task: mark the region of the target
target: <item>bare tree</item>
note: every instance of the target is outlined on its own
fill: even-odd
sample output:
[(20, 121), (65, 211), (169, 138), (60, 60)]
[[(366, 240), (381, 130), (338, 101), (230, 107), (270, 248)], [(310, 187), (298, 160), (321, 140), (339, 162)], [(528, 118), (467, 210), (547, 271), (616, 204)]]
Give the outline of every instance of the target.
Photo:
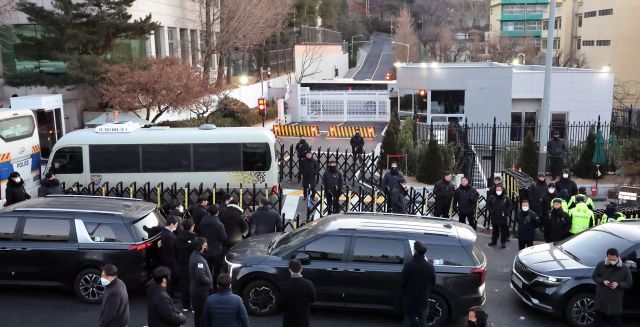
[(321, 54), (321, 47), (317, 44), (304, 44), (298, 46), (304, 47), (300, 60), (300, 70), (296, 69), (295, 77), (297, 84), (300, 84), (304, 78), (314, 76), (320, 72)]
[[(419, 48), (419, 40), (416, 34), (414, 23), (409, 8), (405, 7), (401, 11), (397, 21), (396, 32), (393, 37), (395, 42), (396, 42), (401, 44), (396, 44), (395, 51), (395, 56), (397, 60), (405, 61), (408, 56), (410, 62), (417, 62), (419, 59), (418, 46)], [(409, 47), (402, 45), (406, 43)]]
[[(444, 62), (457, 61), (457, 60), (453, 59), (451, 55), (451, 51), (456, 51), (454, 48), (455, 42), (454, 38), (454, 34), (453, 34), (448, 26), (442, 26), (438, 32), (438, 41), (437, 45), (438, 51), (438, 58), (440, 62)], [(456, 56), (456, 59), (460, 55), (459, 52)]]
[(195, 115), (197, 120), (198, 120), (199, 124), (205, 123), (209, 123), (211, 118), (212, 118), (211, 114), (215, 111), (220, 100), (230, 95), (230, 91), (225, 91), (217, 89), (210, 87), (206, 92), (202, 92), (203, 96), (199, 98), (191, 105), (187, 107), (190, 112)]
[(640, 108), (640, 81), (635, 80), (625, 81), (620, 80), (616, 79), (614, 84), (613, 103), (614, 108), (627, 109)]
[(526, 38), (520, 42), (516, 42), (508, 38), (498, 38), (498, 40), (488, 44), (489, 59), (495, 62), (506, 63), (510, 63), (517, 58), (520, 53), (524, 54), (526, 59), (527, 63), (531, 63), (536, 62), (539, 52), (536, 48), (534, 38)]
[(579, 54), (574, 50), (566, 54), (563, 50), (555, 50), (553, 57), (553, 66), (563, 67), (578, 68), (588, 68), (586, 56), (583, 54)]
[[(239, 49), (247, 49), (262, 43), (274, 34), (280, 32), (286, 19), (294, 4), (294, 0), (220, 0), (220, 7), (216, 7), (213, 0), (201, 0), (201, 6), (200, 11), (204, 34), (203, 64), (203, 80), (210, 81), (210, 69), (214, 63), (212, 61), (214, 54), (218, 54), (218, 74), (216, 82), (216, 87), (222, 87), (224, 83), (224, 70), (225, 56), (229, 57), (232, 50)], [(215, 33), (216, 26), (220, 26), (220, 33)]]
[(0, 3), (0, 27), (8, 25), (10, 16), (13, 13), (18, 2), (18, 0), (1, 0)]

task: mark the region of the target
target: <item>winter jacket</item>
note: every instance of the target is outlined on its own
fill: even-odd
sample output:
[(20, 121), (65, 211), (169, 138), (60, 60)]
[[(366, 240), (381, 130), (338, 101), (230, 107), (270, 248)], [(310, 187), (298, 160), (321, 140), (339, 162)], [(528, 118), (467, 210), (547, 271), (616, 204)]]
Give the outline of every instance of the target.
[(569, 197), (564, 200), (568, 202), (570, 199), (570, 197), (578, 194), (578, 189), (577, 184), (570, 178), (571, 177), (567, 178), (560, 177), (560, 179), (555, 183), (556, 187), (556, 191), (560, 194), (562, 194), (564, 189), (565, 190), (566, 190), (568, 196)]
[(129, 305), (128, 296), (125, 284), (118, 278), (116, 278), (104, 288), (101, 310), (98, 327), (125, 327), (128, 325), (129, 317)]
[(443, 179), (436, 182), (434, 186), (433, 193), (435, 197), (435, 206), (438, 208), (446, 209), (447, 212), (451, 204), (451, 201), (455, 193), (455, 189), (454, 184)]
[(41, 181), (41, 185), (38, 190), (38, 197), (44, 197), (48, 195), (63, 194), (62, 187), (61, 189), (60, 182), (56, 179), (45, 179)]
[(513, 208), (511, 199), (507, 195), (501, 194), (503, 195), (493, 195), (489, 197), (488, 202), (488, 207), (489, 213), (491, 220), (492, 225), (508, 225), (508, 217), (511, 212)]
[(24, 181), (22, 180), (17, 184), (13, 179), (9, 178), (7, 182), (5, 193), (5, 200), (6, 198), (5, 206), (7, 206), (27, 200), (32, 197), (26, 192), (24, 185)]
[(571, 217), (564, 211), (560, 208), (561, 209), (553, 209), (548, 213), (548, 217), (545, 222), (545, 227), (544, 231), (545, 235), (545, 242), (553, 242), (560, 241), (567, 237), (572, 224)]
[(225, 226), (219, 220), (218, 216), (207, 215), (203, 217), (202, 222), (201, 220), (200, 235), (207, 240), (208, 248), (207, 256), (209, 257), (218, 259), (222, 257), (224, 248), (224, 245), (228, 243), (228, 239), (227, 234), (225, 230)]
[(176, 247), (176, 237), (173, 232), (166, 228), (162, 228), (161, 233), (161, 245), (160, 250), (161, 254), (160, 259), (162, 265), (170, 269), (172, 273), (176, 272), (178, 268), (177, 260)]
[(381, 182), (381, 189), (385, 192), (387, 192), (387, 187), (389, 192), (390, 191), (396, 188), (401, 189), (402, 187), (400, 183), (400, 181), (405, 178), (404, 177), (402, 173), (398, 170), (393, 171), (393, 169), (392, 169), (385, 174)]
[(189, 283), (189, 296), (199, 296), (206, 297), (213, 288), (213, 279), (210, 268), (204, 254), (198, 251), (193, 251), (190, 256), (188, 265)]
[(207, 207), (204, 206), (200, 204), (195, 204), (189, 208), (189, 212), (193, 221), (194, 221), (196, 234), (197, 233), (199, 232), (199, 227), (202, 217), (206, 216), (208, 213)]
[(324, 173), (322, 179), (323, 185), (325, 189), (325, 192), (329, 192), (336, 195), (340, 193), (342, 190), (343, 185), (343, 181), (342, 174), (336, 170), (332, 171), (331, 169), (327, 169)]
[(456, 205), (459, 214), (472, 215), (476, 213), (477, 202), (479, 198), (479, 194), (475, 188), (470, 185), (458, 187), (454, 194), (454, 205)]
[(311, 185), (314, 188), (319, 178), (318, 174), (319, 170), (319, 166), (317, 161), (313, 158), (309, 159), (305, 158), (300, 161), (300, 168), (302, 175), (302, 180), (303, 186)]
[(147, 285), (147, 293), (148, 299), (147, 303), (148, 307), (148, 327), (177, 327), (186, 323), (186, 318), (180, 312), (173, 302), (171, 298), (164, 287), (155, 283), (153, 280)]
[[(629, 268), (619, 259), (616, 265), (611, 265), (606, 259), (597, 264), (593, 272), (592, 277), (597, 286), (595, 298), (595, 310), (608, 315), (622, 315), (623, 309), (624, 291), (632, 287), (633, 283), (631, 274)], [(618, 287), (614, 289), (604, 285), (605, 280), (618, 283)]]
[(242, 240), (248, 231), (248, 225), (242, 214), (243, 214), (243, 210), (239, 206), (234, 204), (230, 204), (225, 212), (220, 216), (220, 220), (224, 226), (226, 232), (227, 238), (227, 243), (232, 246)]
[(362, 154), (364, 151), (364, 146), (365, 142), (363, 137), (359, 135), (354, 135), (350, 140), (350, 144), (352, 148), (352, 152), (358, 154)]
[(522, 211), (521, 210), (516, 219), (517, 225), (517, 236), (520, 241), (533, 241), (535, 238), (535, 230), (540, 224), (540, 219), (534, 211), (530, 210), (526, 212)]
[(551, 138), (547, 143), (547, 150), (548, 154), (552, 157), (562, 157), (566, 153), (567, 149), (566, 145), (564, 141), (560, 139), (555, 139)]
[(193, 244), (197, 235), (183, 229), (177, 231), (176, 241), (175, 246), (177, 261), (179, 267), (187, 267), (189, 262), (190, 255), (194, 248)]
[(392, 211), (393, 213), (404, 214), (406, 214), (406, 198), (405, 200), (406, 191), (403, 189), (393, 188), (391, 191), (391, 202), (390, 200)]
[(548, 207), (548, 203), (545, 202), (546, 198), (549, 193), (546, 181), (541, 181), (536, 179), (534, 183), (529, 187), (527, 196), (531, 209), (539, 215), (539, 216), (545, 213)]
[(274, 209), (266, 207), (259, 207), (251, 216), (249, 220), (250, 231), (250, 235), (258, 235), (283, 231), (282, 218)]
[(306, 140), (302, 139), (296, 144), (295, 150), (298, 157), (300, 159), (304, 158), (306, 153), (309, 151), (310, 151), (310, 147)]
[(427, 299), (429, 298), (430, 292), (435, 283), (436, 277), (435, 270), (433, 264), (427, 261), (425, 256), (416, 254), (413, 259), (405, 264), (402, 271), (401, 287), (404, 305), (403, 306), (405, 315), (412, 317), (418, 317), (424, 314), (427, 307)]
[(312, 282), (301, 277), (293, 277), (283, 285), (281, 293), (281, 301), (280, 305), (283, 309), (283, 327), (309, 327), (309, 321), (310, 305), (316, 301), (316, 294), (314, 286)]
[(221, 326), (228, 327), (249, 327), (249, 321), (247, 312), (242, 300), (238, 295), (233, 294), (230, 288), (220, 290), (216, 293), (208, 297), (204, 305), (202, 316), (203, 326), (208, 327), (217, 327)]

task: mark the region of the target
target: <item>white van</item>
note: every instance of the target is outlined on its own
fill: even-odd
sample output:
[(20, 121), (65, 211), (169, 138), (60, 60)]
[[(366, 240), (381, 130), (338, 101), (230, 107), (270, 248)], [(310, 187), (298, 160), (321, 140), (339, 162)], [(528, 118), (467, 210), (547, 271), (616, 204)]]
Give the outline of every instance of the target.
[(58, 179), (69, 187), (77, 182), (85, 186), (92, 183), (97, 187), (107, 182), (112, 186), (120, 182), (126, 187), (135, 182), (139, 187), (149, 182), (152, 188), (162, 182), (167, 187), (175, 182), (180, 188), (188, 183), (193, 187), (197, 187), (202, 183), (206, 187), (212, 187), (214, 183), (220, 188), (228, 186), (232, 188), (249, 187), (256, 183), (256, 187), (275, 186), (278, 182), (278, 166), (275, 157), (275, 137), (269, 130), (249, 127), (227, 128), (217, 128), (212, 125), (204, 125), (199, 128), (176, 128), (160, 127), (142, 128), (133, 122), (104, 124), (93, 129), (78, 130), (67, 134), (55, 144), (47, 169), (54, 171)]

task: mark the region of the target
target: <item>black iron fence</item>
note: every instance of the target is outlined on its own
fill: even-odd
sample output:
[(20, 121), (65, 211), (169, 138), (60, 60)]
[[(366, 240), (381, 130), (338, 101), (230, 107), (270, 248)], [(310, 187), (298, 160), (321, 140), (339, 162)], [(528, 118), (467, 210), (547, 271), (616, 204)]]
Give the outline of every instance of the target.
[(342, 33), (324, 28), (316, 27), (302, 26), (298, 32), (297, 39), (298, 43), (335, 44), (341, 44), (343, 40), (342, 37)]

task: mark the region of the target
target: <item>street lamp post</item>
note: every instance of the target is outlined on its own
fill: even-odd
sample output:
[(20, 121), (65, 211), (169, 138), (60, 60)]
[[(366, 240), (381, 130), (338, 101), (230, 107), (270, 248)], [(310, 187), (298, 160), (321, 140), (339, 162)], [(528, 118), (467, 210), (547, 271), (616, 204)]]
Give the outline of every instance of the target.
[(406, 62), (409, 63), (410, 46), (409, 44), (398, 42), (392, 41), (393, 44), (397, 44), (402, 45), (407, 47), (407, 49)]
[(549, 5), (549, 16), (547, 42), (547, 46), (545, 60), (545, 67), (544, 86), (541, 116), (541, 124), (539, 138), (539, 152), (538, 171), (546, 171), (546, 147), (549, 137), (550, 113), (550, 104), (551, 80), (553, 56), (554, 33), (555, 27), (555, 22), (556, 0), (550, 0)]

